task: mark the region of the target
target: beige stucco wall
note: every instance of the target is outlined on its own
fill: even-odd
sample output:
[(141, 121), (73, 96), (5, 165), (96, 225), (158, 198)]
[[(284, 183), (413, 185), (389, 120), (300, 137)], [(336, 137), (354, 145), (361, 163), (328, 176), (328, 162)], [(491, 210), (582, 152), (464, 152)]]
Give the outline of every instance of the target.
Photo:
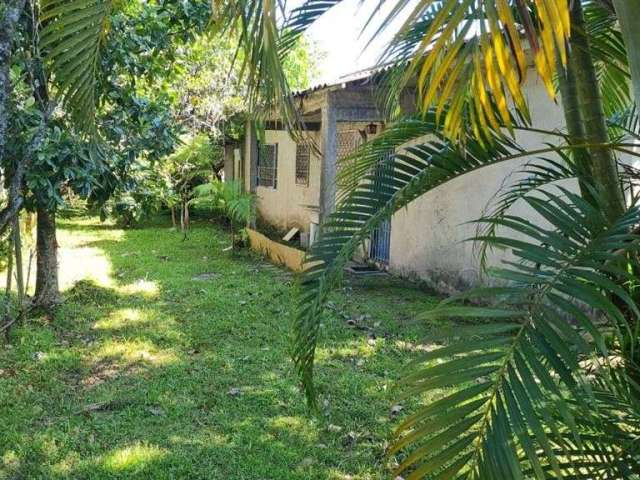
[[(463, 289), (479, 280), (479, 261), (473, 243), (464, 241), (476, 235), (476, 225), (466, 223), (481, 217), (487, 206), (503, 184), (508, 186), (515, 178), (515, 173), (531, 158), (525, 158), (485, 168), (454, 180), (413, 201), (409, 206), (392, 217), (389, 270), (405, 276), (416, 276), (429, 281), (440, 290), (450, 292)], [(525, 86), (534, 126), (550, 130), (563, 127), (563, 114), (560, 106), (549, 99), (542, 82), (531, 72)], [(518, 142), (525, 147), (543, 148), (546, 141), (553, 141), (555, 137), (526, 133), (518, 135)], [(535, 213), (523, 203), (517, 203), (511, 212), (539, 221)], [(490, 257), (490, 264), (499, 264), (506, 254), (495, 252)], [(577, 188), (575, 181), (563, 185), (573, 189)]]
[[(256, 188), (258, 214), (262, 219), (275, 226), (284, 230), (295, 226), (306, 232), (309, 232), (309, 223), (313, 221), (317, 222), (317, 210), (319, 205), (320, 187), (320, 160), (315, 154), (311, 156), (308, 186), (295, 184), (295, 171), (296, 143), (285, 130), (265, 130), (265, 143), (278, 144), (278, 157), (277, 188), (260, 186)], [(249, 162), (245, 162), (245, 177), (248, 187), (249, 171)], [(317, 144), (319, 140), (319, 132), (310, 132), (311, 136)]]

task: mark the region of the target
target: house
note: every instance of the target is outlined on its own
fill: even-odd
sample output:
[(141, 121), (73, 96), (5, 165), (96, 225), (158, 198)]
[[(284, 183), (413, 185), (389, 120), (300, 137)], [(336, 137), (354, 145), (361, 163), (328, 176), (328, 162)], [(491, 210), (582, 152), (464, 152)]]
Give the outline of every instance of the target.
[[(263, 144), (259, 149), (256, 135), (249, 124), (238, 173), (245, 183), (246, 190), (256, 192), (258, 214), (265, 221), (283, 230), (296, 226), (312, 239), (319, 222), (333, 210), (336, 192), (335, 182), (339, 159), (353, 151), (360, 143), (381, 132), (385, 124), (374, 102), (375, 75), (365, 75), (333, 84), (323, 85), (295, 94), (310, 136), (319, 147), (320, 155), (303, 144), (295, 142), (278, 121), (267, 122)], [(403, 276), (416, 277), (427, 281), (437, 289), (449, 293), (464, 289), (479, 281), (479, 259), (472, 243), (465, 240), (476, 235), (476, 227), (468, 222), (480, 218), (496, 194), (517, 175), (518, 170), (530, 159), (524, 158), (515, 162), (507, 162), (484, 168), (448, 183), (415, 200), (372, 235), (365, 255), (389, 271)], [(531, 67), (525, 81), (524, 91), (528, 99), (534, 125), (548, 130), (564, 128), (564, 116), (560, 104), (549, 98), (542, 83)], [(547, 142), (557, 141), (557, 137), (526, 132), (516, 136), (518, 142), (526, 148), (541, 147)], [(534, 213), (524, 205), (515, 204), (513, 213), (530, 217), (536, 222)], [(496, 264), (506, 257), (504, 252), (491, 252), (489, 264)], [(407, 92), (407, 99), (415, 98), (414, 92)], [(574, 181), (568, 188), (577, 188)]]
[(296, 227), (307, 236), (313, 237), (320, 221), (333, 210), (336, 192), (335, 185), (337, 166), (339, 159), (351, 153), (363, 142), (380, 132), (384, 126), (383, 119), (374, 102), (374, 84), (371, 75), (365, 74), (338, 83), (318, 86), (295, 94), (306, 130), (305, 135), (310, 142), (296, 142), (281, 123), (276, 120), (266, 122), (263, 141), (260, 146), (251, 124), (247, 125), (241, 174), (247, 190), (257, 193), (257, 212), (261, 219), (282, 230)]

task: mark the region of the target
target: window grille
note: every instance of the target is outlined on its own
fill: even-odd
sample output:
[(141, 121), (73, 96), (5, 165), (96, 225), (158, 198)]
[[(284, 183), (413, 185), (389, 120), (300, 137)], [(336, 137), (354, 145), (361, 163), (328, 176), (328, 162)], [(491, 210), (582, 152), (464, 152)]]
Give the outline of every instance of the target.
[(261, 144), (258, 149), (257, 170), (257, 185), (268, 187), (277, 188), (277, 170), (278, 162), (277, 149), (277, 144)]
[(362, 143), (362, 137), (357, 130), (345, 130), (337, 132), (337, 158), (340, 162), (340, 160), (354, 152)]
[(297, 144), (296, 149), (296, 161), (295, 168), (296, 184), (301, 185), (308, 186), (309, 184), (310, 153), (310, 146), (302, 144)]

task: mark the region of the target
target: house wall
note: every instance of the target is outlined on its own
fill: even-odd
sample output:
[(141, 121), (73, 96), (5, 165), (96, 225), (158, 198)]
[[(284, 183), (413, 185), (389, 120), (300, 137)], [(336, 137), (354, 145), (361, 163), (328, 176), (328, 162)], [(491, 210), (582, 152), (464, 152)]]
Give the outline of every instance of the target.
[[(515, 178), (515, 172), (532, 158), (524, 158), (482, 169), (449, 182), (422, 196), (394, 215), (391, 226), (391, 243), (389, 267), (390, 271), (407, 276), (416, 276), (428, 281), (440, 291), (451, 292), (461, 290), (477, 282), (479, 278), (479, 261), (473, 243), (464, 241), (476, 235), (476, 225), (466, 223), (482, 216), (494, 195), (505, 185), (510, 185)], [(541, 81), (532, 71), (528, 76), (525, 89), (534, 125), (550, 130), (562, 127), (564, 122), (561, 106), (550, 100)], [(518, 136), (518, 141), (525, 147), (543, 148), (545, 141), (556, 140), (537, 134), (523, 133)], [(510, 211), (517, 215), (522, 215), (536, 221), (543, 221), (529, 208), (520, 202)], [(489, 264), (496, 265), (506, 258), (505, 252), (494, 252), (489, 259)], [(568, 182), (565, 186), (577, 190), (577, 182)]]
[[(258, 215), (264, 220), (278, 228), (285, 230), (295, 226), (305, 232), (309, 232), (309, 225), (311, 221), (317, 222), (320, 192), (320, 158), (312, 153), (311, 157), (309, 175), (309, 186), (296, 184), (295, 173), (296, 143), (285, 130), (265, 130), (265, 143), (278, 144), (278, 157), (277, 184), (276, 188), (257, 186), (256, 190)], [(245, 162), (245, 185), (249, 187), (249, 162)], [(318, 132), (310, 132), (309, 134), (317, 144), (320, 138)]]

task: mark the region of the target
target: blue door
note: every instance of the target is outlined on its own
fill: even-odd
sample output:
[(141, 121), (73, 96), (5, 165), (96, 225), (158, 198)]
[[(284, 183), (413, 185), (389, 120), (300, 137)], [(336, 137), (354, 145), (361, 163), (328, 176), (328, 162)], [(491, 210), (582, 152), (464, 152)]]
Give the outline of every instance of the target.
[(386, 220), (372, 233), (370, 247), (370, 259), (375, 261), (384, 265), (388, 265), (389, 261), (390, 249), (391, 227), (391, 221)]
[[(390, 256), (391, 224), (390, 220), (386, 220), (372, 233), (369, 252), (369, 257), (376, 262), (384, 265), (388, 265)], [(393, 166), (391, 154), (387, 157), (388, 158), (381, 162), (377, 168), (374, 180), (374, 184), (378, 185), (382, 185), (384, 180), (393, 170)]]

